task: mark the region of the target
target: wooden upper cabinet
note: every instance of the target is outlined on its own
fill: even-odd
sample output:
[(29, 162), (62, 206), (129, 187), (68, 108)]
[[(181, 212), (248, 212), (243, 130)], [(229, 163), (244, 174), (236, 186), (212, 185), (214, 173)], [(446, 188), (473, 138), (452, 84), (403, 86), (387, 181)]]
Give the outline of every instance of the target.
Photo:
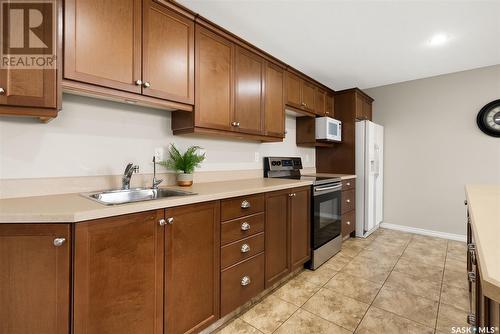
[(334, 98), (333, 94), (329, 93), (327, 93), (325, 97), (325, 116), (326, 116), (334, 118)]
[(296, 75), (286, 70), (286, 104), (298, 108), (303, 108), (302, 101), (302, 79)]
[(70, 332), (70, 252), (71, 248), (70, 227), (66, 224), (0, 224), (0, 262), (1, 266), (0, 275), (0, 333), (17, 334), (33, 333), (42, 334), (66, 334)]
[(97, 333), (104, 334), (120, 333), (127, 334), (143, 333), (148, 334), (163, 334), (164, 226), (160, 226), (159, 221), (163, 216), (164, 210), (156, 210), (84, 222), (75, 224), (74, 269), (74, 305), (73, 334)]
[(0, 105), (4, 105), (24, 107), (49, 108), (57, 108), (57, 102), (56, 94), (57, 86), (57, 78), (55, 69), (2, 69), (0, 72), (0, 87), (5, 91), (0, 96)]
[(290, 272), (290, 260), (288, 254), (289, 243), (288, 232), (288, 205), (289, 193), (287, 189), (286, 191), (279, 191), (266, 194), (266, 212), (265, 235), (265, 284), (266, 288), (271, 286), (285, 276)]
[(141, 93), (142, 87), (136, 84), (136, 80), (141, 80), (141, 68), (142, 64), (141, 49), (142, 18), (141, 16), (142, 0), (65, 0), (65, 38), (64, 78), (121, 90), (130, 92)]
[(321, 89), (317, 89), (316, 93), (315, 108), (315, 114), (319, 116), (325, 116), (326, 114), (326, 93), (325, 91)]
[(196, 27), (195, 80), (196, 89), (195, 94), (195, 125), (201, 127), (213, 129), (228, 130), (232, 129), (231, 125), (233, 113), (234, 96), (233, 91), (234, 76), (233, 72), (234, 52), (234, 44), (225, 38), (197, 24)]
[(304, 263), (310, 259), (310, 219), (310, 188), (301, 188), (297, 189), (293, 189), (293, 196), (290, 197), (289, 210), (290, 238), (290, 254), (291, 270), (294, 270), (303, 266)]
[(194, 22), (151, 0), (144, 0), (143, 17), (144, 22), (143, 29), (143, 68), (142, 81), (144, 81), (143, 90), (144, 95), (190, 104), (194, 104)]
[(256, 54), (249, 51), (238, 46), (236, 49), (235, 62), (235, 100), (234, 115), (232, 124), (241, 132), (256, 134), (261, 134), (262, 130), (264, 102), (263, 95), (264, 68), (265, 64), (264, 59)]
[(219, 318), (220, 289), (220, 205), (217, 201), (166, 209), (165, 214), (168, 223), (165, 230), (166, 245), (165, 268), (165, 333), (173, 334), (188, 333), (196, 333), (215, 321)]
[(304, 80), (303, 82), (302, 95), (303, 105), (304, 109), (305, 109), (310, 112), (314, 112), (315, 110), (315, 103), (316, 93), (317, 87), (313, 84), (309, 82)]
[(363, 93), (359, 91), (355, 91), (354, 97), (355, 101), (354, 100), (355, 112), (355, 118), (361, 120), (371, 120), (372, 118), (372, 105), (373, 99)]
[(265, 116), (264, 123), (265, 135), (284, 137), (285, 125), (284, 96), (284, 70), (277, 66), (268, 62), (265, 69), (264, 100), (264, 112)]

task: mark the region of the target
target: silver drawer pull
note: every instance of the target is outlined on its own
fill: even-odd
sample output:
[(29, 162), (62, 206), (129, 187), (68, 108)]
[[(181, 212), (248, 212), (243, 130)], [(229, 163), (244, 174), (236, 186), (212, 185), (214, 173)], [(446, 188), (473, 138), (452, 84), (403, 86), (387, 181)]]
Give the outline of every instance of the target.
[(476, 265), (476, 245), (473, 243), (471, 243), (467, 245), (468, 251), (470, 256), (471, 262), (474, 265)]
[(349, 203), (351, 202), (350, 199), (347, 199), (346, 202)]
[(250, 203), (246, 200), (245, 200), (241, 202), (241, 208), (246, 209), (251, 207)]
[(241, 247), (241, 253), (246, 253), (250, 251), (250, 246), (247, 244), (243, 244)]
[(347, 221), (346, 224), (349, 225), (352, 223), (349, 221)]
[(63, 246), (62, 245), (65, 243), (66, 239), (64, 238), (55, 238), (53, 241), (53, 245), (57, 247)]
[(243, 222), (241, 225), (241, 229), (242, 231), (246, 231), (250, 230), (251, 227), (249, 223), (247, 222)]
[(241, 285), (244, 286), (246, 286), (250, 284), (251, 282), (251, 281), (250, 277), (246, 276), (245, 276), (243, 277), (242, 277), (241, 281)]
[(476, 324), (476, 318), (474, 314), (468, 314), (467, 317), (467, 323), (472, 326), (475, 326)]
[(471, 283), (474, 283), (476, 280), (476, 276), (475, 272), (471, 272), (473, 271), (467, 273), (468, 279)]
[(346, 185), (349, 186), (351, 185), (350, 182), (347, 182)]

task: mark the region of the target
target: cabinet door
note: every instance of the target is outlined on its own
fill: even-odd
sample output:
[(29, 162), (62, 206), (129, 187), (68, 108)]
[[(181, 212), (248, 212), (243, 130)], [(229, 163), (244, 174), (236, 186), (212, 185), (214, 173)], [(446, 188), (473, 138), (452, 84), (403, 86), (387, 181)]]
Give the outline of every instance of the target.
[(303, 105), (305, 109), (311, 112), (314, 112), (315, 108), (315, 100), (317, 87), (311, 83), (306, 81), (303, 81), (302, 95), (302, 99)]
[(144, 95), (190, 104), (194, 104), (194, 22), (151, 0), (145, 0), (143, 12), (143, 72), (142, 77), (144, 82), (143, 89)]
[(201, 127), (212, 129), (232, 130), (230, 125), (233, 111), (233, 67), (234, 47), (233, 43), (222, 37), (196, 24), (196, 46), (195, 61), (196, 65), (195, 80), (196, 89), (195, 94), (195, 125)]
[(219, 318), (220, 292), (220, 206), (218, 201), (166, 209), (165, 215), (169, 224), (166, 225), (165, 290), (165, 333), (173, 334), (198, 332)]
[(334, 106), (333, 95), (328, 93), (327, 94), (325, 100), (325, 116), (332, 117), (333, 119), (334, 115)]
[(285, 125), (284, 96), (284, 70), (281, 68), (270, 63), (267, 62), (265, 74), (265, 85), (264, 83), (265, 90), (265, 105), (264, 109), (265, 117), (264, 125), (265, 129), (265, 134), (273, 136), (284, 137)]
[(310, 188), (293, 189), (293, 195), (290, 199), (289, 211), (290, 245), (291, 270), (297, 269), (310, 259), (310, 197)]
[(366, 108), (363, 107), (364, 103), (365, 103), (363, 98), (358, 94), (356, 93), (354, 98), (355, 100), (355, 118), (359, 120), (363, 120), (366, 119), (364, 112), (364, 109)]
[[(0, 275), (0, 333), (17, 334), (35, 333), (40, 334), (69, 334), (70, 294), (70, 253), (71, 245), (69, 224), (0, 224), (0, 262), (1, 266)], [(59, 239), (60, 244), (55, 241), (56, 237), (65, 239)]]
[(288, 253), (289, 242), (288, 233), (288, 207), (289, 191), (279, 191), (266, 194), (266, 211), (265, 234), (265, 259), (266, 257), (265, 284), (266, 288), (271, 286), (290, 272), (290, 265)]
[(4, 91), (0, 96), (0, 105), (28, 107), (56, 108), (57, 99), (56, 98), (57, 82), (56, 69), (19, 69), (15, 70), (3, 69), (0, 72), (0, 86)]
[(148, 334), (163, 334), (163, 326), (164, 228), (158, 222), (163, 216), (163, 209), (83, 222), (75, 224), (74, 269), (74, 334), (85, 334), (89, 333), (112, 334), (118, 333), (127, 334), (143, 333)]
[(364, 119), (371, 120), (372, 120), (372, 104), (369, 102), (365, 100), (363, 102), (363, 113)]
[(238, 46), (236, 49), (235, 68), (235, 104), (233, 121), (236, 122), (238, 131), (254, 134), (262, 134), (263, 96), (263, 88), (264, 60), (259, 56)]
[(296, 75), (292, 73), (287, 71), (286, 74), (286, 104), (298, 108), (302, 108), (302, 80)]
[(316, 94), (315, 105), (315, 109), (314, 111), (316, 115), (321, 116), (325, 116), (326, 106), (326, 93), (325, 91), (321, 89), (317, 89)]
[(141, 38), (142, 28), (141, 8), (142, 0), (65, 0), (65, 26), (64, 43), (65, 47), (64, 62), (64, 77), (68, 79), (141, 94), (141, 85), (136, 84), (136, 80), (141, 80), (141, 68), (142, 64), (141, 55), (142, 42)]

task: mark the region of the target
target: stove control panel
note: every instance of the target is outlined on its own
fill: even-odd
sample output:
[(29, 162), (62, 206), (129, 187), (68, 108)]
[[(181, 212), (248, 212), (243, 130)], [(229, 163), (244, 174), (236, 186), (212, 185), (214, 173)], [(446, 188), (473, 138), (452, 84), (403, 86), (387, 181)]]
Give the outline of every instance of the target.
[(302, 169), (302, 163), (300, 157), (265, 157), (264, 160), (264, 170), (273, 171), (299, 170)]

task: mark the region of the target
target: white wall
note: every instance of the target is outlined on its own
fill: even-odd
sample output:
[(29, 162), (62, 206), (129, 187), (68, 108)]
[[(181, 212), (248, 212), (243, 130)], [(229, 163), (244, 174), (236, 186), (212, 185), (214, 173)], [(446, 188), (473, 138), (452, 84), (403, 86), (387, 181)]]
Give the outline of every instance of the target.
[(385, 126), (384, 222), (389, 223), (455, 234), (465, 235), (464, 185), (470, 183), (500, 183), (500, 138), (493, 138), (482, 133), (476, 126), (476, 116), (481, 107), (493, 100), (500, 98), (500, 65), (369, 89), (366, 92), (375, 99), (374, 110), (374, 121)]
[[(71, 95), (63, 95), (63, 109), (56, 119), (46, 124), (27, 118), (0, 118), (0, 179), (108, 175), (122, 174), (125, 164), (130, 161), (140, 165), (142, 173), (152, 172), (151, 160), (156, 147), (166, 147), (173, 142), (183, 149), (189, 145), (199, 145), (205, 149), (207, 158), (199, 170), (205, 171), (262, 169), (262, 157), (270, 155), (281, 155), (302, 156), (305, 167), (314, 167), (315, 159), (315, 150), (310, 148), (298, 148), (295, 144), (295, 118), (287, 116), (286, 123), (287, 134), (284, 142), (272, 143), (263, 143), (225, 140), (221, 137), (217, 138), (186, 136), (173, 136), (171, 129), (171, 112)], [(255, 153), (259, 153), (259, 160), (255, 161)]]

